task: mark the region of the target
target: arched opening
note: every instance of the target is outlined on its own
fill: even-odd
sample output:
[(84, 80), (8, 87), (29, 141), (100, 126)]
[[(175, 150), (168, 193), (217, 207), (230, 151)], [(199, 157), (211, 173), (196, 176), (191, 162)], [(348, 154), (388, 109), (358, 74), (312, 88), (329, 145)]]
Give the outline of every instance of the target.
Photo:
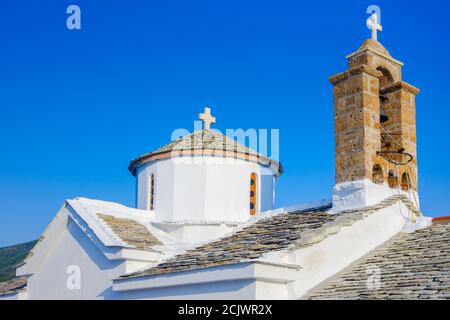
[(401, 185), (401, 187), (403, 191), (407, 191), (411, 189), (411, 182), (409, 174), (406, 172), (402, 174)]
[(391, 72), (386, 68), (381, 66), (376, 69), (382, 73), (382, 77), (379, 78), (379, 94), (380, 116), (380, 133), (381, 151), (391, 151), (398, 148), (398, 144), (396, 140), (397, 136), (395, 132), (396, 124), (396, 120), (397, 118), (393, 109), (392, 104), (390, 100), (389, 94), (384, 92), (383, 89), (395, 82)]
[(377, 70), (381, 72), (383, 76), (379, 78), (379, 88), (380, 110), (380, 121), (382, 125), (388, 122), (389, 120), (388, 108), (389, 104), (389, 99), (386, 95), (381, 93), (383, 88), (393, 83), (394, 81), (393, 77), (389, 70), (383, 67), (378, 67)]
[(388, 184), (390, 188), (396, 188), (398, 187), (398, 183), (397, 176), (396, 176), (394, 171), (392, 170), (390, 170), (388, 176)]
[(379, 88), (381, 89), (393, 83), (394, 81), (394, 79), (391, 73), (387, 68), (381, 66), (376, 69), (379, 71), (383, 74), (382, 77), (379, 78)]
[(373, 166), (372, 177), (372, 181), (377, 184), (383, 184), (384, 182), (383, 170), (379, 164), (377, 164)]
[(251, 173), (250, 180), (250, 215), (256, 215), (257, 211), (257, 174), (255, 173)]

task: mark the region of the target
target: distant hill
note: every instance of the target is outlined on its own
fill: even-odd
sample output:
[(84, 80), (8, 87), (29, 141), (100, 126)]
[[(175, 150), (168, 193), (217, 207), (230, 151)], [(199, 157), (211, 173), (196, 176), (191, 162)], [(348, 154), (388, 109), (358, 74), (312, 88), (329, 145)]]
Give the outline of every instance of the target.
[(17, 267), (25, 258), (31, 249), (33, 248), (37, 241), (28, 242), (6, 247), (0, 248), (0, 283), (11, 279), (15, 277), (15, 271)]

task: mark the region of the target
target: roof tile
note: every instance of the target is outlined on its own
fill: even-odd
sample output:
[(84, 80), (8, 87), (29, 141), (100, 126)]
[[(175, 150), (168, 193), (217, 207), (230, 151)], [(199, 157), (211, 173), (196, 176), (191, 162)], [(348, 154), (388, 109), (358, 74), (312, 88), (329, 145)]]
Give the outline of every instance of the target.
[[(410, 233), (399, 233), (389, 241), (349, 267), (336, 276), (311, 291), (303, 298), (310, 299), (450, 299), (450, 224), (434, 223), (427, 228)], [(371, 286), (367, 284), (371, 275), (368, 271), (376, 267), (380, 273), (380, 279), (379, 286)]]
[(162, 245), (162, 243), (143, 225), (133, 220), (124, 218), (118, 218), (110, 215), (98, 214), (96, 215), (102, 219), (121, 240), (131, 246), (138, 249), (143, 250), (148, 250), (152, 247), (156, 245)]
[[(220, 265), (231, 264), (260, 258), (267, 253), (286, 250), (293, 246), (298, 247), (309, 246), (322, 240), (342, 227), (351, 224), (376, 211), (371, 207), (355, 210), (350, 210), (332, 215), (324, 212), (332, 207), (328, 205), (316, 208), (280, 214), (262, 219), (226, 237), (203, 245), (169, 259), (147, 270), (122, 276), (121, 278), (147, 276), (200, 269)], [(381, 208), (389, 206), (398, 201), (408, 201), (402, 196), (393, 196), (376, 206)]]

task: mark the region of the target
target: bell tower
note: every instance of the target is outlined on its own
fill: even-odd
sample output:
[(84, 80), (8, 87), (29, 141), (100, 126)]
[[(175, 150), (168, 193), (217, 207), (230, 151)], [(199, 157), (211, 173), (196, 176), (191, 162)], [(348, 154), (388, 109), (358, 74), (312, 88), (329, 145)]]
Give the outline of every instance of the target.
[(346, 209), (372, 205), (393, 194), (404, 193), (410, 196), (418, 207), (418, 189), (415, 112), (415, 97), (420, 90), (402, 80), (402, 71), (403, 63), (393, 58), (387, 50), (375, 39), (367, 39), (357, 51), (347, 56), (348, 70), (328, 78), (334, 87), (335, 161), (336, 184), (333, 190), (333, 204), (336, 209)]

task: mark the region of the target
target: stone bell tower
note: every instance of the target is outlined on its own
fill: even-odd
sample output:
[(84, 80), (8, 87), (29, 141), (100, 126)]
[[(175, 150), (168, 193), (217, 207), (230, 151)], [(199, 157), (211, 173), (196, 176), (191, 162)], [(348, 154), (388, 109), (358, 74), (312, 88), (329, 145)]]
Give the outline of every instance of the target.
[(400, 192), (409, 195), (418, 206), (417, 185), (418, 187), (416, 145), (415, 104), (415, 97), (419, 90), (402, 80), (402, 69), (403, 63), (393, 58), (387, 50), (375, 39), (367, 39), (357, 51), (347, 56), (348, 70), (330, 77), (330, 81), (334, 87), (335, 157), (336, 184), (333, 190), (333, 204), (336, 209), (354, 208), (374, 204), (387, 197)]

